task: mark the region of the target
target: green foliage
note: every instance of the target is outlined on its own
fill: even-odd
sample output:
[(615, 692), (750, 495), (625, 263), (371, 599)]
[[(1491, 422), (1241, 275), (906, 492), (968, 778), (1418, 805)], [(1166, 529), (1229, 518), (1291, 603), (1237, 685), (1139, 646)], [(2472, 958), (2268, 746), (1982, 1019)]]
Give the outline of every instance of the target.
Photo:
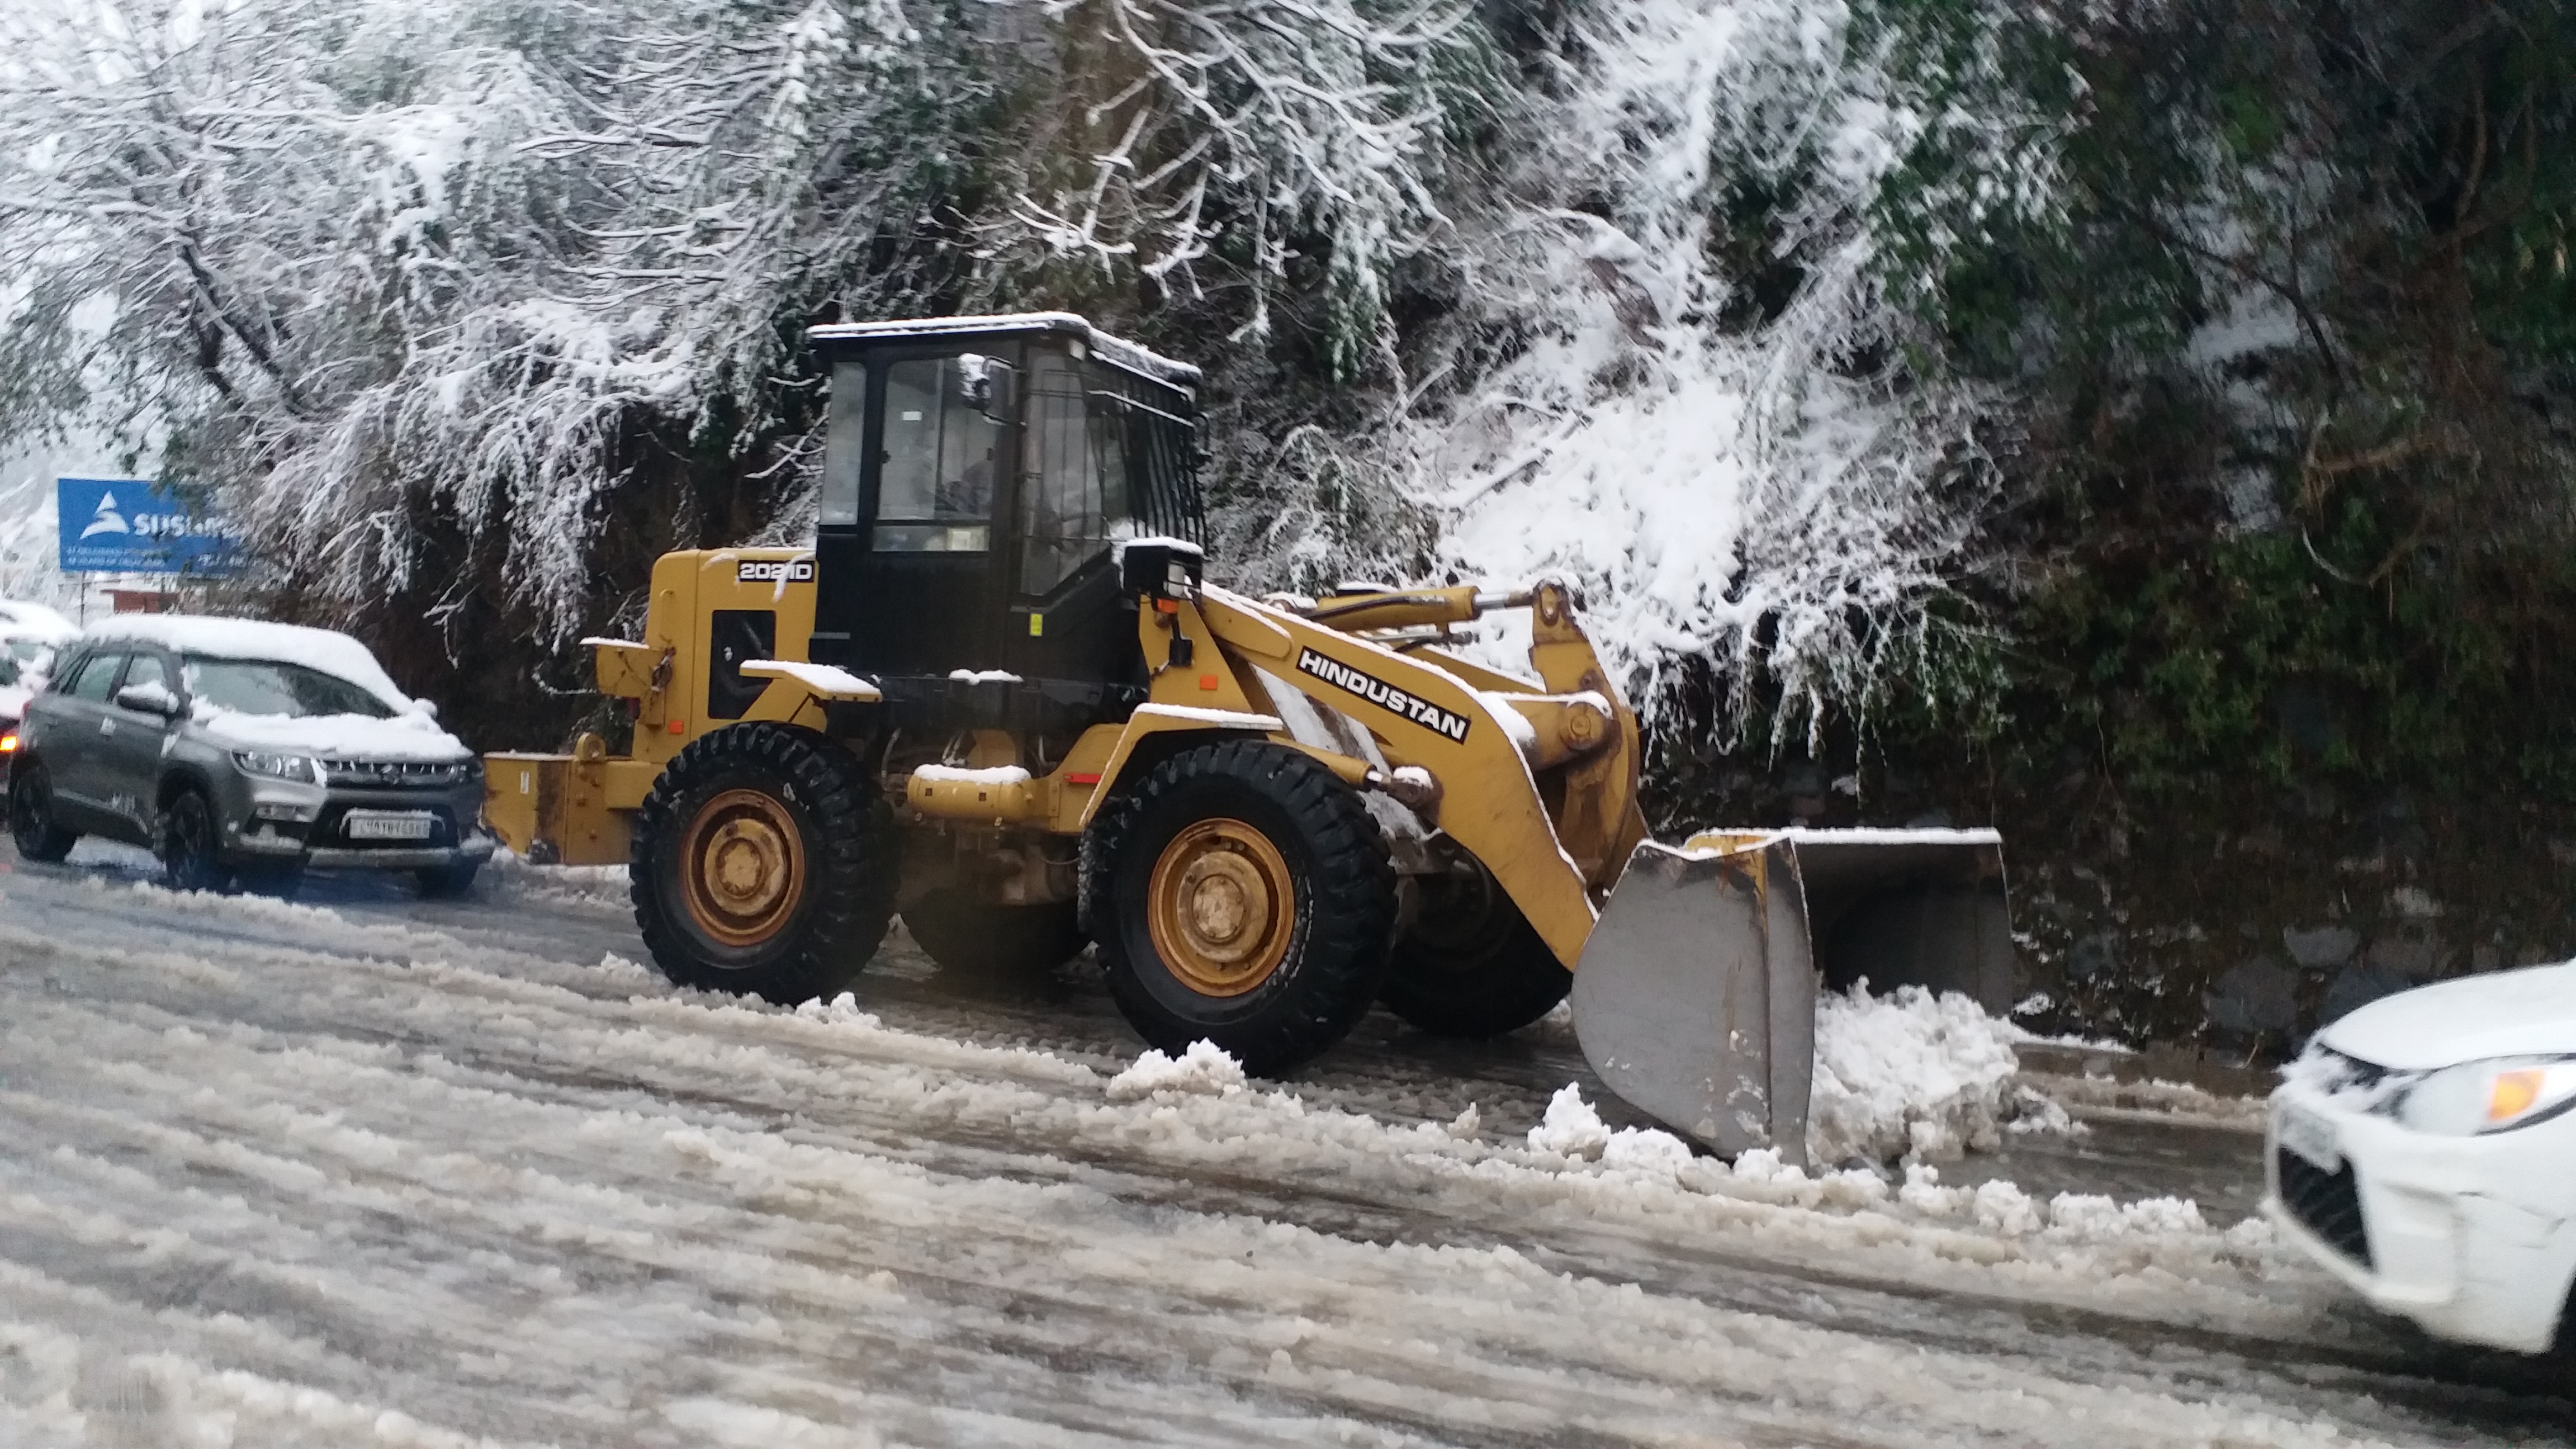
[[(2576, 432), (2567, 427), (2576, 350), (2576, 281), (2565, 259), (2576, 208), (2576, 20), (2555, 0), (2303, 4), (2293, 0), (2179, 0), (2155, 7), (2025, 8), (2000, 21), (1946, 0), (1883, 0), (1872, 13), (1918, 74), (1939, 76), (1986, 130), (1930, 133), (1882, 201), (1891, 290), (1919, 320), (1908, 358), (1920, 373), (1982, 379), (2018, 399), (2022, 503), (1996, 541), (2024, 562), (2021, 583), (1984, 599), (1999, 634), (1999, 750), (2028, 764), (2085, 758), (2124, 790), (2148, 793), (2317, 783), (2564, 791), (2576, 777), (2576, 749), (2554, 725), (2576, 699), (2561, 661), (2576, 638)], [(2056, 206), (1978, 212), (1961, 201), (2013, 146), (1994, 121), (2055, 115)]]
[(2576, 640), (2576, 562), (2558, 548), (2501, 550), (2469, 558), (2416, 554), (2372, 586), (2347, 583), (2319, 563), (2319, 556), (2373, 557), (2388, 553), (2392, 529), (2356, 502), (2329, 535), (2312, 540), (2295, 533), (2241, 534), (2158, 551), (2095, 550), (2068, 560), (2020, 614), (2018, 636), (2006, 654), (2009, 753), (2037, 765), (2068, 749), (2100, 766), (2122, 789), (2152, 799), (2211, 789), (2407, 786), (2453, 797), (2507, 789), (2557, 795), (2576, 784), (2576, 743), (2561, 726), (2576, 698), (2576, 673), (2566, 664)]

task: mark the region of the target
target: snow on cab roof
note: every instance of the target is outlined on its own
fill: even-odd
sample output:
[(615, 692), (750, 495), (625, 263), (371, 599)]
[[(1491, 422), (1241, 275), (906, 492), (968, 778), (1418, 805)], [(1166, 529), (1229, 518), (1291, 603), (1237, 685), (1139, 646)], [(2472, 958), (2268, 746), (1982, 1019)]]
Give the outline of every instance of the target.
[(816, 342), (936, 338), (962, 332), (1043, 333), (1070, 335), (1083, 339), (1100, 359), (1180, 388), (1196, 388), (1203, 376), (1194, 365), (1165, 358), (1142, 347), (1100, 331), (1079, 315), (1061, 312), (1025, 313), (819, 325), (808, 329), (807, 337)]
[(358, 685), (399, 711), (412, 704), (363, 644), (336, 631), (259, 620), (167, 614), (119, 614), (89, 626), (83, 636), (92, 640), (128, 640), (155, 643), (177, 652), (217, 658), (271, 661), (299, 664)]

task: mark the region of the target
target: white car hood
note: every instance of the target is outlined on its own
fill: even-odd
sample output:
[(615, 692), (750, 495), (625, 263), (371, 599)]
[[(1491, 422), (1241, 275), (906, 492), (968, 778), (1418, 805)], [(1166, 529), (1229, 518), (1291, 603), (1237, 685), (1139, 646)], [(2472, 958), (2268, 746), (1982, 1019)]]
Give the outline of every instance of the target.
[(2528, 1055), (2576, 1054), (2576, 960), (2561, 964), (2485, 974), (2441, 982), (2384, 998), (2354, 1011), (2320, 1032), (2318, 1039), (2330, 1049), (2379, 1066), (2406, 1071), (2434, 1070), (2480, 1059)]

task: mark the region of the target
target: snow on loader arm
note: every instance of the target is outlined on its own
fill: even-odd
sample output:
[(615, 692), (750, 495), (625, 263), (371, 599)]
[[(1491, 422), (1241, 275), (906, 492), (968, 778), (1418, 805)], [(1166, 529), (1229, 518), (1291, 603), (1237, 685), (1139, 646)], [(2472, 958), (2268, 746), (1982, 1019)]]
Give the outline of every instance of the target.
[(1823, 830), (1703, 832), (1678, 849), (1648, 841), (1638, 845), (1580, 957), (1570, 998), (1578, 1042), (1602, 1082), (1627, 1102), (1722, 1154), (1772, 1147), (1787, 1162), (1804, 1166), (1819, 988), (1916, 986), (1967, 993), (1999, 1013), (2010, 999), (2012, 969), (1999, 836), (1991, 830)]

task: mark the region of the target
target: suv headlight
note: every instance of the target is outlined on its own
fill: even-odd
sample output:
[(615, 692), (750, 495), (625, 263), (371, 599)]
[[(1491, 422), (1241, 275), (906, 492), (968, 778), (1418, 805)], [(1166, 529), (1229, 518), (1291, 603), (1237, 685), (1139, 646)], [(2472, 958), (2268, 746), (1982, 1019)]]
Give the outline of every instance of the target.
[(235, 751), (232, 756), (238, 768), (251, 775), (320, 785), (324, 780), (319, 762), (311, 757), (250, 751)]
[(2516, 1057), (2472, 1062), (2430, 1073), (2408, 1090), (2397, 1106), (2396, 1118), (2410, 1129), (2434, 1135), (2471, 1136), (2511, 1130), (2550, 1119), (2576, 1106), (2576, 1057)]

